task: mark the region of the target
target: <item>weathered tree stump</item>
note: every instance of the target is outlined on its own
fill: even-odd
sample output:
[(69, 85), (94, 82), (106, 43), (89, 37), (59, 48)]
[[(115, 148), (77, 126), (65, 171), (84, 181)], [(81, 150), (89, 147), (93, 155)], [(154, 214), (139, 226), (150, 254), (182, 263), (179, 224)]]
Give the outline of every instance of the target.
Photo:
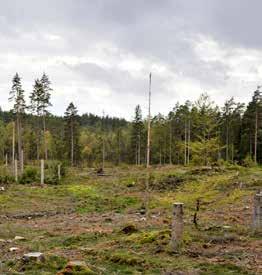
[(16, 159), (14, 161), (14, 169), (15, 181), (18, 182), (18, 163)]
[(45, 160), (41, 159), (41, 185), (44, 185), (44, 180), (45, 176), (44, 173), (44, 161)]
[(253, 228), (255, 232), (260, 231), (262, 231), (262, 192), (255, 194), (254, 199), (254, 203), (253, 220)]
[(177, 202), (179, 203), (174, 203), (173, 208), (173, 215), (172, 230), (171, 243), (171, 247), (173, 252), (179, 252), (182, 244), (183, 238), (183, 225), (184, 227), (183, 220), (183, 203), (181, 203)]
[(58, 171), (57, 169), (58, 175), (58, 179), (60, 182), (61, 178), (61, 164), (58, 164)]
[(39, 252), (33, 252), (25, 254), (24, 254), (22, 258), (22, 259), (24, 262), (28, 262), (32, 261), (32, 262), (36, 261), (34, 262), (44, 262), (45, 259), (43, 253)]

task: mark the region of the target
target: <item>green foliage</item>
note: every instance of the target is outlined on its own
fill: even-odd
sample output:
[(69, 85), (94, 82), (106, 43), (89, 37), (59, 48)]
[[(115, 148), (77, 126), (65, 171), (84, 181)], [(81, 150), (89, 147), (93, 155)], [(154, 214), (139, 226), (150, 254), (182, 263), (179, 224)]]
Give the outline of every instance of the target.
[(23, 174), (19, 179), (19, 183), (24, 184), (36, 183), (40, 181), (39, 173), (37, 168), (29, 166), (30, 167), (26, 167)]
[(13, 176), (7, 175), (0, 175), (0, 184), (10, 184), (15, 182), (15, 178)]
[(13, 261), (9, 261), (7, 265), (8, 265), (9, 268), (15, 268), (24, 273), (25, 274), (40, 274), (41, 271), (41, 274), (55, 274), (62, 269), (65, 265), (67, 260), (65, 258), (54, 255), (49, 255), (45, 257), (45, 261), (42, 262), (38, 261), (39, 262), (32, 261), (25, 263), (21, 259), (19, 262)]
[(12, 101), (13, 101), (14, 105), (13, 109), (14, 113), (18, 115), (19, 114), (24, 113), (26, 106), (25, 100), (25, 96), (24, 94), (25, 92), (22, 87), (21, 80), (20, 76), (16, 73), (12, 81), (12, 88), (10, 92), (10, 96), (9, 100)]
[(256, 165), (256, 164), (250, 155), (249, 153), (244, 159), (243, 162), (243, 166), (251, 168), (251, 167), (255, 167)]
[(201, 138), (200, 140), (195, 142), (191, 142), (191, 146), (193, 163), (199, 165), (209, 165), (217, 161), (218, 157), (218, 153), (221, 147), (219, 144), (219, 142), (218, 138), (204, 139)]

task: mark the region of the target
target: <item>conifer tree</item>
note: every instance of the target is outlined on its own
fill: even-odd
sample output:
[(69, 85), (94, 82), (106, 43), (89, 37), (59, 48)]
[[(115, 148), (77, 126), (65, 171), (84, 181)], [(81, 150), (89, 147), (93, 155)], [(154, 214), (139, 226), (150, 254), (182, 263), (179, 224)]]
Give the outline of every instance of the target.
[[(22, 116), (25, 112), (26, 106), (24, 93), (25, 93), (22, 87), (21, 80), (20, 76), (16, 73), (13, 79), (12, 83), (12, 87), (10, 92), (10, 96), (9, 100), (14, 103), (13, 108), (13, 112), (15, 113), (16, 117), (17, 141), (18, 143), (18, 157), (20, 164), (21, 165), (23, 161), (22, 158)], [(23, 167), (20, 168), (23, 169)]]
[(48, 154), (46, 138), (46, 117), (48, 114), (48, 110), (47, 112), (48, 107), (51, 107), (52, 105), (50, 101), (52, 88), (51, 87), (51, 83), (47, 75), (44, 73), (42, 76), (41, 81), (43, 93), (42, 102), (42, 110), (43, 126), (44, 140), (44, 144), (45, 158), (48, 159)]
[[(40, 129), (42, 128), (43, 135), (42, 135), (44, 147), (44, 151), (45, 159), (48, 159), (48, 153), (46, 139), (46, 117), (48, 114), (48, 107), (52, 106), (51, 101), (50, 103), (51, 94), (50, 92), (52, 91), (51, 86), (50, 88), (51, 83), (49, 80), (48, 76), (44, 73), (41, 79), (36, 79), (33, 88), (33, 92), (32, 92), (30, 97), (31, 101), (31, 107), (32, 111), (34, 111), (38, 117), (38, 118), (42, 118), (42, 127), (41, 127), (39, 122), (38, 137), (39, 135), (38, 142), (38, 149), (40, 145)], [(38, 153), (38, 159), (39, 157), (39, 151)]]
[(131, 143), (132, 157), (137, 165), (140, 165), (141, 163), (141, 150), (142, 134), (144, 125), (143, 124), (142, 117), (142, 113), (140, 105), (137, 105), (135, 108), (135, 116), (133, 121), (132, 124)]
[(77, 109), (72, 102), (71, 102), (67, 108), (65, 114), (65, 135), (66, 151), (67, 151), (71, 161), (71, 165), (74, 166), (75, 163), (79, 154), (79, 128), (78, 130), (79, 125), (77, 119)]

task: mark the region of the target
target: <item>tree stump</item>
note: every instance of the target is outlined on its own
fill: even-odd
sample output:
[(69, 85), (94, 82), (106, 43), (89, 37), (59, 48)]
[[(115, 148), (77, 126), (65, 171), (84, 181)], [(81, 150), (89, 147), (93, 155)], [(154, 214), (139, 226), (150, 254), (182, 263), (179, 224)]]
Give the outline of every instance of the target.
[(255, 194), (254, 199), (254, 203), (253, 220), (253, 228), (255, 232), (260, 231), (262, 231), (262, 192)]
[(179, 252), (182, 244), (183, 238), (183, 203), (181, 203), (177, 202), (179, 203), (174, 203), (173, 208), (173, 215), (172, 230), (171, 243), (171, 247), (173, 252)]

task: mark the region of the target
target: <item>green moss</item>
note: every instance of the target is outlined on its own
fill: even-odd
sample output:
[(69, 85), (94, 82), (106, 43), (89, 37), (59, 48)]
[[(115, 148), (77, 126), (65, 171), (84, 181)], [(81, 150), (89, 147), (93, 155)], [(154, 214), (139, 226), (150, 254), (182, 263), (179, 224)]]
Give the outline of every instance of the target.
[(221, 275), (231, 274), (242, 275), (254, 274), (255, 273), (248, 272), (242, 268), (238, 266), (231, 264), (211, 264), (203, 263), (199, 265), (199, 267), (201, 270), (201, 274), (206, 275), (212, 274)]
[(108, 256), (108, 258), (111, 262), (116, 263), (123, 265), (128, 265), (132, 266), (144, 264), (145, 262), (145, 261), (142, 256), (138, 256), (131, 253), (124, 251), (120, 251), (122, 252), (118, 252), (111, 254), (113, 255)]
[(171, 232), (170, 230), (153, 230), (151, 231), (135, 233), (134, 233), (129, 236), (125, 238), (125, 241), (141, 244), (152, 243), (156, 242), (159, 243), (166, 243), (170, 240)]
[(42, 262), (38, 262), (34, 261), (26, 263), (25, 263), (21, 260), (17, 262), (18, 261), (9, 261), (6, 263), (6, 267), (8, 267), (8, 271), (13, 270), (13, 273), (7, 273), (10, 274), (16, 274), (17, 271), (18, 273), (17, 274), (21, 274), (22, 271), (24, 275), (25, 274), (30, 275), (42, 274), (51, 275), (55, 274), (64, 267), (67, 261), (65, 258), (56, 256), (54, 255), (47, 255), (49, 256), (45, 256), (45, 260)]

